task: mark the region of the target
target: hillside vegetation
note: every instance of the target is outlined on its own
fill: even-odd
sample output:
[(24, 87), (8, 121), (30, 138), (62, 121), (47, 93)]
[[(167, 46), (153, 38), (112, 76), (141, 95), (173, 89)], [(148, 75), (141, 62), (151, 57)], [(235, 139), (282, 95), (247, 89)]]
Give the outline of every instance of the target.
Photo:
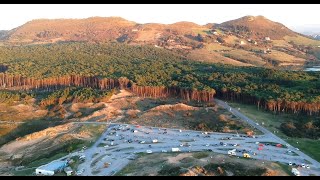
[[(81, 43), (44, 45), (15, 47), (1, 47), (0, 61), (7, 69), (0, 83), (1, 86), (19, 84), (17, 81), (29, 82), (32, 84), (35, 80), (24, 81), (22, 77), (32, 77), (39, 80), (39, 84), (46, 82), (57, 88), (56, 83), (68, 85), (67, 80), (72, 80), (77, 85), (86, 87), (101, 88), (125, 87), (129, 88), (138, 95), (156, 97), (178, 96), (187, 100), (210, 101), (215, 94), (220, 98), (240, 101), (246, 103), (255, 104), (259, 107), (276, 112), (305, 113), (309, 115), (318, 114), (320, 106), (319, 81), (320, 74), (316, 72), (284, 71), (251, 67), (240, 67), (190, 61), (179, 56), (167, 50), (146, 46), (134, 46), (115, 44), (92, 45)], [(51, 82), (50, 78), (61, 77), (68, 75), (77, 75), (70, 78), (58, 78)], [(102, 78), (112, 78), (117, 80), (98, 80)], [(113, 86), (102, 86), (105, 81)], [(94, 78), (85, 78), (88, 76), (94, 76)], [(40, 87), (34, 85), (34, 88)]]
[[(239, 66), (256, 66), (261, 67), (268, 66), (273, 67), (303, 66), (310, 63), (320, 63), (319, 58), (314, 51), (318, 49), (320, 42), (294, 32), (278, 22), (274, 22), (262, 16), (246, 16), (241, 18), (229, 21), (219, 24), (210, 23), (204, 26), (189, 22), (184, 21), (171, 24), (165, 24), (151, 23), (141, 24), (118, 17), (93, 17), (85, 19), (43, 19), (33, 20), (12, 30), (6, 31), (0, 31), (0, 46), (13, 45), (26, 45), (45, 44), (67, 42), (85, 42), (97, 44), (101, 43), (114, 42), (133, 45), (148, 45), (156, 47), (160, 49), (167, 49), (191, 60), (228, 64)], [(275, 52), (280, 48), (282, 49), (283, 57), (290, 56), (290, 58), (279, 58), (267, 57), (274, 52), (277, 57), (279, 55)], [(233, 52), (228, 53), (229, 49)]]

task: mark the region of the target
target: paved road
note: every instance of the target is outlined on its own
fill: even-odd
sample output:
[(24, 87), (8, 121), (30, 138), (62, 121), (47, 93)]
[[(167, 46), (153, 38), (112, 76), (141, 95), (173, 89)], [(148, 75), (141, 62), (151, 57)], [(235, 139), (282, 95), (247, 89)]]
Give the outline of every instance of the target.
[[(277, 141), (282, 144), (288, 144), (288, 143), (268, 130), (265, 128), (261, 126), (256, 124), (256, 122), (255, 122), (237, 110), (238, 109), (233, 108), (223, 101), (216, 99), (215, 98), (215, 102), (219, 105), (227, 109), (232, 113), (237, 116), (245, 122), (264, 133), (264, 134), (269, 136), (276, 140)], [(304, 153), (300, 151), (296, 151), (297, 154), (302, 157), (308, 161), (312, 163), (313, 166), (320, 167), (320, 163), (307, 155)], [(290, 149), (295, 149), (294, 147), (290, 145)]]

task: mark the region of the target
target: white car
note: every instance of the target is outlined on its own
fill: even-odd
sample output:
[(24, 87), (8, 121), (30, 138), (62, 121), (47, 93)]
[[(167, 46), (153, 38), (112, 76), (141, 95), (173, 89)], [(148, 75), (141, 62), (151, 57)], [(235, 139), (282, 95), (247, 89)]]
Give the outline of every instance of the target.
[(209, 147), (211, 145), (207, 144), (205, 146)]
[(298, 151), (301, 151), (297, 148), (294, 148)]
[(292, 162), (289, 162), (288, 165), (291, 166), (293, 165)]
[(85, 170), (84, 168), (76, 172), (76, 176), (77, 174), (78, 176), (82, 174)]
[(305, 164), (301, 164), (302, 168), (306, 168)]
[(168, 150), (163, 150), (160, 152), (166, 153), (167, 151)]
[(305, 166), (307, 167), (305, 168), (310, 169), (310, 166), (308, 165)]
[(141, 141), (140, 144), (144, 144), (145, 142), (146, 141)]
[(180, 147), (183, 147), (183, 144), (180, 144)]
[(146, 150), (146, 153), (151, 154), (153, 152), (150, 150)]

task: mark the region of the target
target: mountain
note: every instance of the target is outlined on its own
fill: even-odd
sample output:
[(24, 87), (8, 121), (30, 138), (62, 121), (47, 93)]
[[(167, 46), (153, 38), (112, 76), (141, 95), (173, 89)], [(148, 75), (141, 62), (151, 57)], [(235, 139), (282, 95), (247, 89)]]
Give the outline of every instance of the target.
[(251, 38), (257, 38), (262, 39), (266, 37), (270, 37), (272, 39), (277, 39), (275, 40), (281, 39), (285, 36), (294, 36), (295, 32), (292, 31), (282, 24), (275, 22), (272, 21), (262, 16), (246, 16), (241, 18), (225, 22), (219, 25), (220, 28), (228, 30), (234, 33), (237, 33), (242, 35), (251, 36)]
[(316, 33), (309, 35), (311, 38), (318, 40), (320, 40), (320, 33)]
[(179, 22), (171, 24), (167, 24), (151, 23), (141, 24), (124, 19), (120, 17), (93, 17), (85, 19), (43, 19), (33, 20), (23, 25), (9, 31), (0, 31), (0, 44), (9, 45), (40, 44), (48, 43), (71, 42), (77, 41), (95, 43), (113, 42), (124, 43), (132, 45), (149, 45), (174, 51), (182, 56), (193, 60), (236, 65), (241, 66), (289, 66), (296, 65), (300, 66), (319, 59), (318, 53), (312, 53), (316, 47), (320, 46), (320, 42), (307, 37), (293, 31), (278, 22), (274, 22), (262, 16), (246, 16), (241, 18), (229, 21), (219, 24), (213, 23), (209, 23), (205, 25), (200, 25), (190, 22)]
[(112, 39), (117, 38), (120, 32), (128, 27), (133, 27), (136, 23), (128, 21), (122, 18), (116, 17), (103, 18), (97, 17), (82, 19), (55, 19), (51, 20), (47, 19), (43, 19), (33, 20), (21, 26), (10, 31), (11, 35), (8, 37), (8, 41), (15, 42), (26, 42), (49, 41), (53, 42), (60, 41), (87, 41), (91, 40)]

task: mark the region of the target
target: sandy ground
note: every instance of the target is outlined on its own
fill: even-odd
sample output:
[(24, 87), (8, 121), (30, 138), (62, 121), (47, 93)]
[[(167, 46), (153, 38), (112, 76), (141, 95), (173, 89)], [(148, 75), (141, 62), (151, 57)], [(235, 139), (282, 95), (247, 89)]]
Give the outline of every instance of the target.
[[(87, 140), (92, 138), (92, 134), (83, 131), (79, 131), (79, 129), (82, 125), (70, 123), (66, 124), (48, 128), (41, 131), (32, 133), (23, 137), (18, 138), (0, 147), (0, 160), (11, 161), (15, 161), (20, 159), (29, 158), (38, 154), (44, 153), (46, 151), (51, 151), (55, 149), (55, 146), (60, 146), (64, 144), (64, 142), (70, 141), (76, 139), (82, 139)], [(80, 111), (85, 112), (89, 112), (95, 109), (99, 109), (101, 110), (94, 111), (90, 114), (80, 119), (80, 121), (105, 121), (116, 118), (122, 115), (124, 112), (120, 109), (122, 106), (121, 104), (125, 101), (127, 96), (131, 96), (132, 94), (126, 91), (121, 91), (120, 93), (113, 96), (112, 97), (109, 103), (78, 103), (66, 105), (69, 115)], [(39, 115), (43, 115), (47, 113), (47, 111), (37, 109), (30, 105), (26, 105), (20, 104), (10, 108), (20, 116), (34, 117)], [(70, 121), (79, 121), (76, 119), (70, 119)]]

